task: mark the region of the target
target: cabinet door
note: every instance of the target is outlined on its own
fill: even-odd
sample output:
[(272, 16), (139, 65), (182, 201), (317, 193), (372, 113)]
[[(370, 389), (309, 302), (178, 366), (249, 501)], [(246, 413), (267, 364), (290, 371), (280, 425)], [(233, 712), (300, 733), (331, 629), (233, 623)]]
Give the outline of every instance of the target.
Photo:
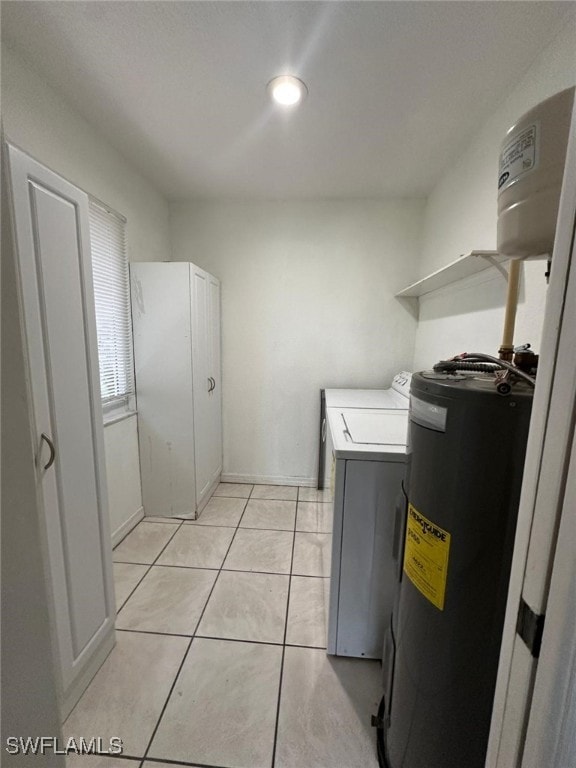
[(175, 263), (133, 263), (131, 267), (133, 332), (138, 411), (138, 423), (143, 500), (146, 514), (157, 516), (194, 515), (196, 508), (194, 430), (192, 395), (193, 387), (192, 371), (189, 264)]
[(111, 542), (108, 517), (102, 422), (88, 222), (88, 196), (18, 150), (10, 146), (9, 155), (19, 273), (35, 425), (37, 475), (42, 501), (43, 533), (45, 537), (57, 659), (60, 675), (62, 714), (66, 716), (112, 647), (115, 611), (112, 581)]
[(208, 275), (208, 325), (209, 347), (209, 374), (212, 378), (214, 383), (210, 395), (210, 434), (209, 438), (210, 452), (211, 481), (215, 482), (219, 478), (222, 471), (222, 398), (221, 375), (221, 335), (220, 304), (220, 283), (215, 277)]
[(209, 297), (209, 274), (197, 267), (190, 264), (190, 280), (192, 335), (194, 426), (196, 481), (196, 498), (199, 506), (210, 488), (212, 477), (211, 466), (212, 462), (211, 453), (212, 412), (211, 407), (212, 384), (210, 374)]

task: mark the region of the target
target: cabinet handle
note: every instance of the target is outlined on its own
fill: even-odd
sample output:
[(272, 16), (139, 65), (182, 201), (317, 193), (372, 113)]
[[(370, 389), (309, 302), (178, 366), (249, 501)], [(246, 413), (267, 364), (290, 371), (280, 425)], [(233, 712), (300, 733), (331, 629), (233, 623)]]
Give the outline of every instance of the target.
[(41, 433), (41, 440), (45, 441), (49, 447), (50, 451), (50, 456), (48, 461), (46, 465), (44, 465), (44, 470), (48, 470), (54, 462), (55, 458), (55, 447), (53, 442), (45, 433)]
[(211, 377), (212, 379), (213, 385), (212, 390), (215, 390), (216, 386), (216, 383), (215, 379)]
[(326, 418), (324, 418), (322, 422), (321, 437), (323, 444), (326, 440)]
[(208, 377), (208, 393), (211, 393), (212, 391), (212, 381), (211, 377)]

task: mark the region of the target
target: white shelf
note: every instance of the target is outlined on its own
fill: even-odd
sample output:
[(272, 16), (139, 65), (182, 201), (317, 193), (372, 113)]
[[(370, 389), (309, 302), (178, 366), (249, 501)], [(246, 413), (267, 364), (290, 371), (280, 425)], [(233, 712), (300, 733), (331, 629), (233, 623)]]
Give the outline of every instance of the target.
[(453, 262), (411, 285), (394, 295), (399, 298), (419, 297), (458, 280), (465, 278), (509, 260), (508, 256), (501, 255), (496, 251), (473, 251), (461, 256)]

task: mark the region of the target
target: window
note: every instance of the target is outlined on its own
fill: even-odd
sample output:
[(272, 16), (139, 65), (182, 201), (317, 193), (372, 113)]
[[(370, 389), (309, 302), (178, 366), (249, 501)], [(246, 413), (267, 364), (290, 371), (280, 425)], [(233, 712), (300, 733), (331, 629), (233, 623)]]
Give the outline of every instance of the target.
[(134, 373), (130, 305), (130, 289), (125, 230), (127, 220), (96, 201), (90, 199), (90, 232), (100, 373), (101, 395), (105, 415), (117, 410), (134, 410)]

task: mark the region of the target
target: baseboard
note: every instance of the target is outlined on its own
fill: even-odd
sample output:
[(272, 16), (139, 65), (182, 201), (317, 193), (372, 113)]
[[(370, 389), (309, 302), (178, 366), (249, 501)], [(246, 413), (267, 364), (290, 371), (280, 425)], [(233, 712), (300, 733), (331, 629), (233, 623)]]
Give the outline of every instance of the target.
[(124, 539), (130, 532), (144, 517), (144, 509), (142, 506), (128, 518), (112, 535), (112, 546), (114, 547)]
[(221, 477), (222, 482), (274, 485), (299, 486), (317, 488), (317, 478), (286, 476), (256, 475), (246, 475), (231, 473), (223, 473)]

